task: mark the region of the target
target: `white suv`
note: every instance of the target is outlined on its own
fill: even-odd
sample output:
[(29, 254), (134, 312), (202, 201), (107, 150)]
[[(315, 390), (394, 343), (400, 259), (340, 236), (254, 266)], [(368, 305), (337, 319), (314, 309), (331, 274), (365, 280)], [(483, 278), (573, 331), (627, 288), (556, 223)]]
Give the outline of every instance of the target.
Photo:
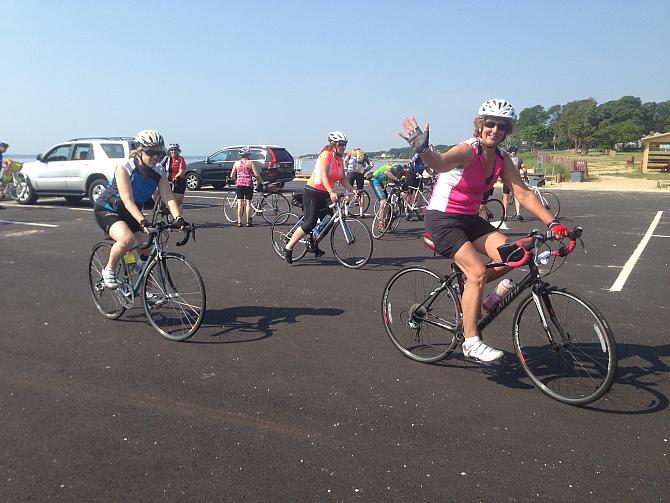
[(64, 196), (68, 201), (75, 202), (87, 196), (92, 204), (113, 176), (115, 168), (129, 157), (133, 139), (128, 137), (105, 137), (103, 138), (77, 138), (55, 145), (45, 155), (39, 154), (36, 161), (24, 163), (21, 172), (27, 183), (18, 200), (19, 204), (32, 204), (41, 196)]

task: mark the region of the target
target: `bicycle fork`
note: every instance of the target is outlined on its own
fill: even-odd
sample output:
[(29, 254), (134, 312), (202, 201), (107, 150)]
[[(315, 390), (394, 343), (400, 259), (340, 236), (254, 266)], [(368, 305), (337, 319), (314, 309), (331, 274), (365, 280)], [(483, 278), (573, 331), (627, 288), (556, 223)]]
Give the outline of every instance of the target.
[[(542, 292), (537, 292), (533, 289), (532, 297), (546, 335), (553, 349), (557, 350), (566, 346), (570, 343), (570, 336), (564, 330), (556, 315), (548, 295)], [(556, 329), (552, 332), (551, 325)], [(549, 320), (546, 318), (548, 313)], [(554, 333), (557, 332), (558, 338)]]

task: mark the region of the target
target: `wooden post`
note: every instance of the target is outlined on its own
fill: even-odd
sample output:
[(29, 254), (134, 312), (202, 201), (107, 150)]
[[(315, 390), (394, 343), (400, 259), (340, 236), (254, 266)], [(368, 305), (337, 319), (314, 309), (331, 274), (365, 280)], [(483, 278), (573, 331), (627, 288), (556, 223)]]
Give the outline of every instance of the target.
[(643, 154), (642, 167), (642, 172), (647, 174), (648, 170), (648, 162), (650, 146), (650, 142), (646, 142)]

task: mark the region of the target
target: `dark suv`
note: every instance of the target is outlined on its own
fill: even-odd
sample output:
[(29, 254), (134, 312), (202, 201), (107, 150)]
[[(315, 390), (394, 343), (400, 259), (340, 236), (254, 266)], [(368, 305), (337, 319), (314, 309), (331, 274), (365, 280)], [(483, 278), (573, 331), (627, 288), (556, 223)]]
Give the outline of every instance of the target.
[(241, 145), (227, 147), (216, 152), (204, 160), (188, 164), (186, 174), (187, 188), (191, 190), (197, 190), (208, 184), (217, 189), (222, 189), (231, 173), (235, 161), (239, 160), (239, 150), (244, 147), (250, 148), (250, 158), (254, 163), (265, 181), (278, 181), (282, 183), (293, 180), (295, 173), (295, 165), (293, 156), (284, 148), (275, 146), (257, 145)]

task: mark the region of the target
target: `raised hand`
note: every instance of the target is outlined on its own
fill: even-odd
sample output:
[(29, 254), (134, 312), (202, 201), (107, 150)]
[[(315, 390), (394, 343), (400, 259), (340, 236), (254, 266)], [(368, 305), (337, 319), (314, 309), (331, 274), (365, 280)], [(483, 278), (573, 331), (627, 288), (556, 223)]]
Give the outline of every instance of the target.
[(406, 117), (402, 122), (404, 133), (400, 132), (398, 134), (401, 138), (405, 139), (414, 150), (418, 153), (423, 153), (429, 149), (429, 123), (426, 123), (425, 128), (425, 132), (421, 130), (416, 120), (412, 115), (408, 118)]

